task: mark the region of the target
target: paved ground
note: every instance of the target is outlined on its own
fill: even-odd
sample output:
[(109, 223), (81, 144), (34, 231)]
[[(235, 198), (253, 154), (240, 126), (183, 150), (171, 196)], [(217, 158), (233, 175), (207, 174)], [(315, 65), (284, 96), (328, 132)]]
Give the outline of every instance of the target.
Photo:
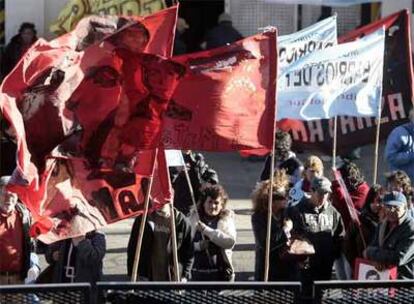
[[(209, 165), (218, 171), (220, 180), (229, 193), (230, 199), (229, 206), (234, 209), (236, 214), (237, 235), (237, 244), (234, 250), (233, 260), (237, 275), (236, 280), (245, 280), (252, 279), (254, 268), (254, 240), (250, 223), (251, 207), (250, 195), (258, 178), (263, 165), (263, 161), (252, 162), (242, 158), (236, 153), (204, 153)], [(104, 268), (105, 280), (127, 280), (126, 273), (126, 247), (133, 220), (129, 219), (109, 226), (104, 229), (107, 236), (107, 252), (104, 262)], [(374, 149), (372, 145), (362, 149), (362, 159), (356, 162), (361, 166), (368, 181), (372, 182), (372, 174)], [(380, 156), (379, 169), (380, 175), (385, 169), (385, 165), (382, 159), (383, 146), (380, 147)], [(308, 154), (300, 154), (299, 157), (304, 160)], [(324, 164), (326, 168), (330, 168), (330, 161)], [(378, 180), (383, 180), (381, 176)]]

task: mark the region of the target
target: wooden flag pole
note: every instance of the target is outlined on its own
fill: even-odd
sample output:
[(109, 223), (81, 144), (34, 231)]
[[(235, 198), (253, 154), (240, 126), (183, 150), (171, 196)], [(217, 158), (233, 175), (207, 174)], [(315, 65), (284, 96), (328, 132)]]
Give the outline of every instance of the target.
[(379, 140), (380, 136), (381, 116), (381, 110), (382, 112), (381, 106), (381, 102), (379, 102), (378, 113), (377, 121), (376, 136), (375, 146), (374, 157), (374, 161), (373, 180), (373, 184), (375, 184), (377, 183), (378, 167), (378, 160)]
[(336, 159), (337, 141), (337, 121), (338, 116), (336, 115), (334, 119), (334, 129), (333, 143), (332, 160), (332, 168), (336, 168)]
[(174, 270), (175, 276), (174, 278), (176, 282), (180, 282), (181, 281), (179, 269), (178, 256), (178, 250), (176, 233), (175, 216), (175, 215), (173, 203), (172, 201), (169, 205), (170, 207), (170, 214), (171, 232), (171, 236), (172, 246), (173, 256)]
[[(189, 188), (190, 194), (192, 201), (193, 207), (197, 215), (198, 220), (200, 220), (200, 216), (199, 215), (197, 206), (193, 189), (186, 165), (184, 160), (184, 171), (187, 182)], [(206, 253), (208, 258), (209, 265), (212, 266), (213, 266), (213, 262), (210, 254), (208, 249), (206, 249)], [(201, 234), (202, 241), (203, 240), (205, 240), (205, 238), (203, 234)]]
[(132, 282), (136, 282), (138, 277), (138, 269), (141, 249), (145, 225), (148, 213), (150, 196), (155, 168), (156, 161), (158, 153), (158, 149), (156, 149), (154, 158), (152, 166), (152, 173), (149, 179), (149, 183), (148, 187), (147, 192), (145, 195), (144, 210), (141, 221), (140, 225), (138, 238), (135, 253), (131, 279)]
[(268, 282), (270, 263), (270, 247), (271, 231), (272, 209), (272, 202), (273, 202), (272, 198), (273, 188), (274, 175), (275, 153), (275, 139), (276, 121), (274, 125), (273, 140), (273, 145), (271, 155), (270, 181), (270, 187), (268, 195), (268, 203), (267, 226), (266, 246), (265, 257), (265, 263), (264, 282)]

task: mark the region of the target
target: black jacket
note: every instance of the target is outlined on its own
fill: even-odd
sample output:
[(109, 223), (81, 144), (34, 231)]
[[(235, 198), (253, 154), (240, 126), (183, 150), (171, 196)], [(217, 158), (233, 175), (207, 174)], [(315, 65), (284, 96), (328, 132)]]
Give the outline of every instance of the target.
[[(179, 211), (175, 210), (175, 220), (177, 241), (178, 261), (181, 267), (181, 276), (190, 279), (191, 275), (191, 270), (194, 260), (194, 246), (191, 234), (191, 226), (187, 218)], [(139, 273), (139, 276), (144, 277), (151, 281), (151, 267), (153, 235), (153, 225), (148, 224), (152, 219), (147, 218), (143, 237), (140, 260), (138, 269)], [(140, 216), (135, 219), (132, 228), (127, 250), (127, 267), (128, 275), (131, 276), (135, 255), (140, 226), (142, 217)], [(170, 256), (170, 269), (173, 269), (173, 256), (171, 243), (171, 239), (165, 253)]]
[[(288, 239), (282, 228), (283, 222), (283, 218), (279, 221), (272, 217), (271, 228), (270, 253), (269, 281), (293, 281), (298, 279), (297, 265), (294, 261), (282, 260), (281, 257), (282, 252)], [(252, 216), (251, 220), (255, 239), (255, 281), (261, 281), (264, 279), (266, 243), (267, 231), (267, 212), (255, 212)]]
[(24, 239), (23, 240), (23, 246), (22, 248), (24, 253), (23, 260), (23, 266), (19, 277), (23, 280), (27, 277), (27, 273), (30, 267), (30, 253), (35, 251), (35, 244), (30, 237), (29, 231), (31, 224), (31, 217), (29, 212), (27, 208), (21, 203), (17, 203), (15, 208), (20, 215), (22, 219), (23, 235)]
[(303, 198), (300, 203), (295, 206), (288, 209), (288, 216), (293, 220), (293, 226), (292, 235), (304, 236), (312, 243), (315, 249), (315, 255), (311, 256), (309, 272), (311, 280), (329, 280), (331, 277), (332, 268), (334, 260), (340, 256), (343, 238), (345, 233), (341, 216), (337, 210), (328, 202), (318, 209), (313, 206), (309, 199)]
[(399, 225), (386, 237), (388, 222), (386, 221), (379, 225), (376, 231), (374, 239), (367, 249), (366, 252), (368, 259), (384, 264), (392, 266), (393, 265), (397, 265), (398, 279), (414, 279), (414, 219), (406, 214)]
[[(24, 48), (22, 44), (20, 34), (16, 34), (18, 35), (13, 36), (8, 45), (6, 46), (2, 60), (1, 72), (3, 76), (4, 77), (8, 75), (18, 62), (22, 56), (24, 51)], [(36, 36), (33, 41), (33, 43), (37, 40)]]
[[(278, 164), (277, 168), (286, 170), (286, 172), (290, 177), (291, 175), (290, 182), (291, 186), (293, 186), (298, 180), (295, 179), (300, 178), (300, 171), (303, 166), (302, 162), (298, 159), (294, 153), (291, 153), (290, 157), (284, 161), (282, 161)], [(261, 176), (260, 177), (260, 181), (262, 181), (270, 179), (271, 167), (271, 160), (272, 158), (270, 154), (266, 159), (265, 164), (262, 170)], [(276, 158), (276, 162), (277, 164), (277, 160)]]
[[(103, 272), (103, 261), (106, 251), (106, 240), (104, 234), (96, 231), (87, 233), (85, 239), (80, 242), (77, 247), (76, 262), (75, 268), (76, 274), (74, 281), (77, 282), (87, 282), (92, 284), (102, 280)], [(71, 239), (59, 241), (48, 246), (45, 255), (46, 260), (50, 264), (54, 264), (53, 273), (53, 283), (62, 283), (65, 259), (68, 254)], [(59, 251), (59, 259), (56, 263), (52, 257), (54, 251)]]

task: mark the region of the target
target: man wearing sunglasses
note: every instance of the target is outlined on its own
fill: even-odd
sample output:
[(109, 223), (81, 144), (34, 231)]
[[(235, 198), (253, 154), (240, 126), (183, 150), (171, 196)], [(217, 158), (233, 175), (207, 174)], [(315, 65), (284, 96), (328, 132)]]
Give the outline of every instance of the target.
[(385, 215), (385, 219), (378, 227), (373, 241), (363, 253), (364, 257), (377, 263), (377, 268), (380, 270), (397, 266), (398, 279), (414, 279), (414, 220), (408, 215), (407, 208), (407, 201), (405, 195), (397, 191), (392, 191), (384, 196), (382, 200)]

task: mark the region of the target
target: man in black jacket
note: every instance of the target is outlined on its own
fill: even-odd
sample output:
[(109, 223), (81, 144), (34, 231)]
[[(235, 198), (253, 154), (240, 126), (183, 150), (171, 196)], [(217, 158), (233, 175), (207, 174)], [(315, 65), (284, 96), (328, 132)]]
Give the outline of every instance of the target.
[(331, 191), (331, 182), (325, 177), (315, 177), (311, 183), (311, 196), (309, 199), (304, 197), (297, 205), (288, 210), (288, 215), (293, 223), (292, 236), (296, 235), (300, 237), (304, 237), (310, 241), (315, 249), (315, 254), (311, 256), (301, 271), (300, 275), (303, 286), (304, 293), (308, 296), (311, 292), (312, 282), (316, 280), (331, 280), (332, 267), (335, 259), (339, 257), (344, 234), (343, 222), (341, 216), (338, 211), (334, 208), (329, 200), (329, 195)]
[[(296, 157), (295, 153), (291, 151), (292, 143), (292, 139), (289, 133), (278, 130), (275, 135), (275, 169), (284, 169), (290, 178), (290, 185), (292, 186), (296, 184), (302, 177), (302, 172), (304, 169), (302, 162)], [(269, 155), (266, 160), (265, 164), (260, 177), (260, 181), (270, 179), (271, 167), (271, 155)]]
[[(171, 232), (170, 205), (166, 204), (159, 210), (155, 211), (149, 215), (145, 225), (138, 270), (139, 275), (142, 280), (155, 281), (174, 281), (173, 268), (173, 258), (171, 238)], [(186, 281), (190, 279), (192, 266), (194, 259), (194, 247), (189, 220), (180, 212), (174, 208), (175, 224), (177, 241), (178, 261), (180, 265), (180, 277), (181, 281)], [(131, 276), (134, 262), (137, 243), (142, 216), (138, 216), (135, 220), (132, 228), (127, 251), (127, 265), (128, 275)]]
[(386, 219), (377, 228), (373, 242), (367, 248), (363, 253), (364, 257), (376, 262), (378, 269), (385, 269), (393, 266), (397, 266), (398, 279), (414, 279), (414, 219), (408, 215), (407, 208), (407, 201), (405, 196), (401, 192), (393, 191), (385, 195), (383, 199), (383, 203)]

